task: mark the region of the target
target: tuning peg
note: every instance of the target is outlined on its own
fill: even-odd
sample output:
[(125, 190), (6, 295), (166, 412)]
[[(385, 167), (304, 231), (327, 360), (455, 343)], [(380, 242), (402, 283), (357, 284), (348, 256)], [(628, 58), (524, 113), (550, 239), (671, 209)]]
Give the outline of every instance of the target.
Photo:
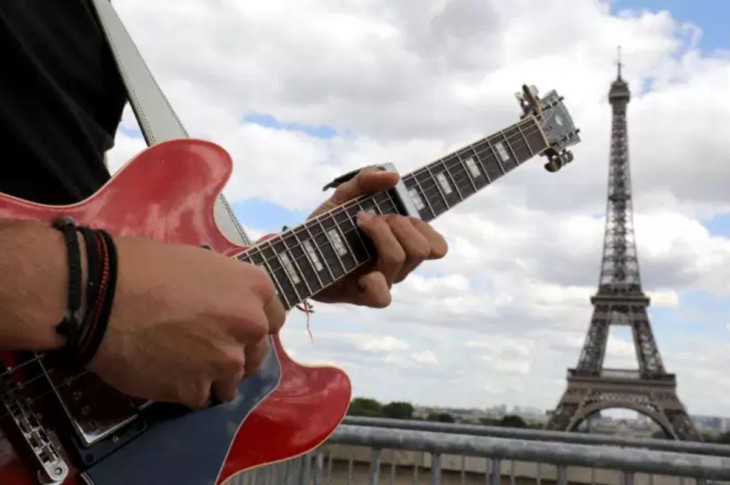
[(563, 150), (559, 153), (553, 152), (549, 155), (549, 161), (543, 166), (547, 171), (552, 173), (556, 172), (569, 163), (573, 161), (573, 154), (568, 150)]
[(564, 161), (564, 165), (568, 164), (574, 160), (574, 156), (572, 152), (571, 151), (566, 149), (562, 151), (561, 156), (561, 157)]

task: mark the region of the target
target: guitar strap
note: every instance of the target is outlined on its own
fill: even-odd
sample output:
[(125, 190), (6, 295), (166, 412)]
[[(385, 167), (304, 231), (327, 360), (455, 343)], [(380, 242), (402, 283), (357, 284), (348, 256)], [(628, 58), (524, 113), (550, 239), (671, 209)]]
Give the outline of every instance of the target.
[[(148, 146), (174, 139), (188, 138), (188, 134), (163, 93), (118, 15), (110, 0), (91, 0), (95, 8), (101, 25), (111, 49), (128, 94), (129, 100)], [(215, 205), (214, 216), (217, 224), (223, 234), (236, 244), (247, 246), (252, 244), (249, 237), (239, 223), (224, 196), (221, 193)]]

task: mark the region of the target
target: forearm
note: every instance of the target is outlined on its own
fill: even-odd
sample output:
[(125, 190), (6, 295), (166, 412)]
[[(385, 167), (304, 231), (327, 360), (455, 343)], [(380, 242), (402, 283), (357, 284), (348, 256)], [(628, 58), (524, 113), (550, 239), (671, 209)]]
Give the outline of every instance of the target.
[[(68, 278), (68, 261), (63, 234), (46, 223), (23, 221), (0, 221), (0, 350), (50, 350), (63, 346), (65, 339), (56, 333), (55, 328), (64, 316), (67, 306)], [(82, 253), (82, 268), (85, 275), (85, 255), (83, 238), (78, 237)]]

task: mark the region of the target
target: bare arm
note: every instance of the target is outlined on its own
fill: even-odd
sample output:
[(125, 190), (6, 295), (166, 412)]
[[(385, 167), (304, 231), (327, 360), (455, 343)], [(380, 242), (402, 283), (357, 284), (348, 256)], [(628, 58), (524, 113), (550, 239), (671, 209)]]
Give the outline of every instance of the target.
[[(45, 223), (30, 221), (0, 221), (0, 288), (0, 350), (49, 350), (61, 347), (66, 340), (56, 332), (55, 327), (63, 317), (67, 307), (68, 274), (66, 248), (62, 234)], [(79, 238), (82, 251), (82, 266), (86, 266), (84, 254), (83, 238)]]

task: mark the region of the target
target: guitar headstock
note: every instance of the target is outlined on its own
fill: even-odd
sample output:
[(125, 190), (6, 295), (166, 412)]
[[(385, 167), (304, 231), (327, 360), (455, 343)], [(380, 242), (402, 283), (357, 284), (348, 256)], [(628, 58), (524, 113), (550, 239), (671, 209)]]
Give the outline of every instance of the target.
[(533, 116), (537, 119), (541, 130), (550, 147), (541, 154), (548, 157), (548, 161), (545, 165), (545, 169), (554, 173), (573, 160), (573, 154), (566, 148), (580, 142), (579, 131), (575, 126), (571, 116), (563, 103), (564, 98), (558, 95), (556, 91), (552, 90), (543, 97), (539, 99), (537, 90), (534, 86), (530, 87), (523, 85), (523, 92), (516, 95), (523, 110), (522, 118)]

